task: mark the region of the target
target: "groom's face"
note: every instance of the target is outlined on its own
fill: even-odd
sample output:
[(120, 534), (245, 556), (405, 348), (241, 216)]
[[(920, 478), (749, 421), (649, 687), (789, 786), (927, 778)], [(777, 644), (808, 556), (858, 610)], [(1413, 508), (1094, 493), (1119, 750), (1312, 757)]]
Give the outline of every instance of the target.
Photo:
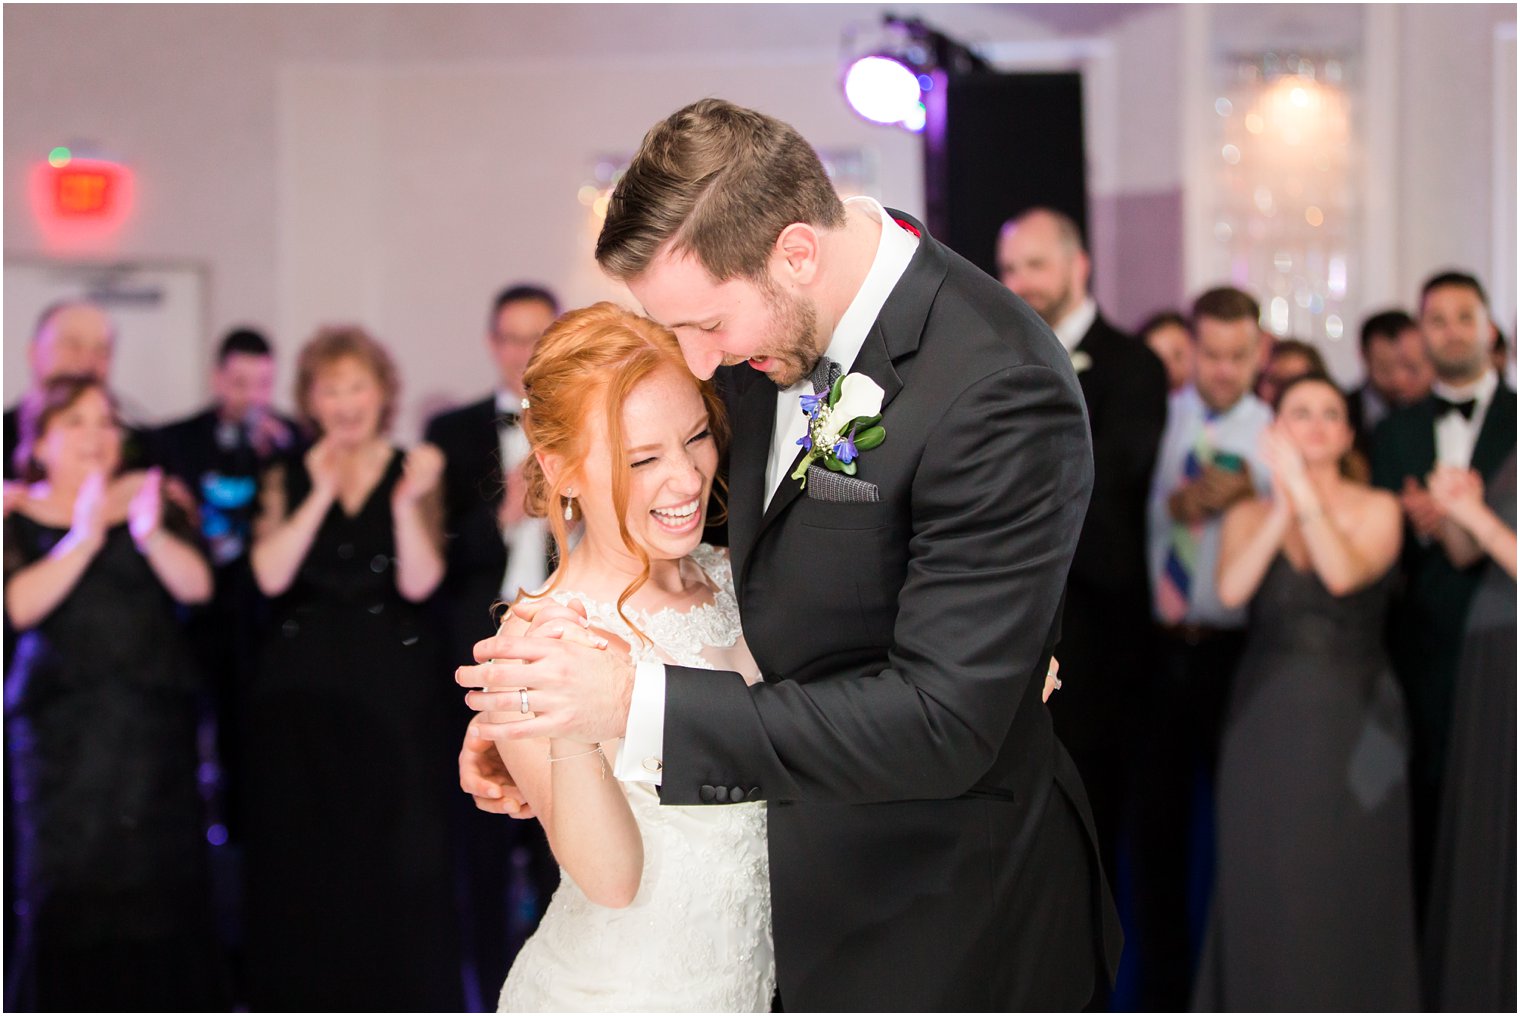
[(804, 294), (787, 292), (768, 275), (758, 281), (738, 278), (717, 283), (693, 256), (672, 256), (663, 251), (643, 274), (627, 283), (630, 290), (649, 316), (675, 333), (690, 371), (702, 379), (710, 378), (717, 367), (746, 363), (765, 374), (780, 388), (790, 387), (808, 374), (821, 353), (815, 304)]

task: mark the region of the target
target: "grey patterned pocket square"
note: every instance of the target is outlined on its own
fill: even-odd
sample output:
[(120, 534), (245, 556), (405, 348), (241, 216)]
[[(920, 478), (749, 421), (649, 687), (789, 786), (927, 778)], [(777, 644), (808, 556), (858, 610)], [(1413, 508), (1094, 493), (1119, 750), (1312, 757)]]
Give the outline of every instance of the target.
[(807, 496), (819, 501), (839, 503), (875, 503), (880, 501), (879, 488), (873, 483), (830, 470), (825, 467), (814, 464), (807, 471), (807, 481), (804, 491)]

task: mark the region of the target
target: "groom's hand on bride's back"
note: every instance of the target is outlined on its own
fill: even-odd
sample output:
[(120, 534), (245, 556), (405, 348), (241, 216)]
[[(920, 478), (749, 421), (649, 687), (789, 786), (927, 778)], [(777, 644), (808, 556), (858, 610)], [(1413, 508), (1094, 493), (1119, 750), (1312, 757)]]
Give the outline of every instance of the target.
[(483, 811), (523, 819), (536, 817), (525, 797), (516, 785), (498, 751), (494, 741), (480, 733), (477, 727), (480, 717), (476, 717), (467, 728), (458, 761), (459, 776), (461, 789), (472, 797), (477, 808)]
[(513, 740), (540, 737), (560, 737), (589, 742), (609, 741), (621, 737), (626, 727), (634, 670), (626, 642), (591, 628), (581, 605), (573, 600), (569, 606), (543, 601), (535, 605), (514, 604), (513, 617), (497, 635), (476, 644), (474, 654), (480, 664), (458, 668), (455, 679), (463, 687), (480, 690), (467, 693), (466, 703), (482, 714), (475, 726), (484, 737)]

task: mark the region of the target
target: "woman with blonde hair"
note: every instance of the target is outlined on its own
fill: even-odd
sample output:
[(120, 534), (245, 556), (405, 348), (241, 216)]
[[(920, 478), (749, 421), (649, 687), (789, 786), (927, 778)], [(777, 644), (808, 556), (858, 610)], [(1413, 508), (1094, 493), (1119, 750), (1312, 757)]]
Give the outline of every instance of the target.
[(8, 774), (15, 796), (7, 818), (16, 831), (19, 883), (13, 905), (22, 925), (16, 960), (8, 971), (7, 1010), (35, 1011), (227, 1011), (232, 1001), (214, 929), (196, 746), (198, 674), (177, 615), (180, 606), (206, 602), (212, 593), (212, 573), (196, 545), (189, 521), (163, 499), (159, 471), (121, 472), (123, 431), (115, 403), (98, 377), (66, 374), (48, 380), (23, 404), (20, 455), (25, 483), (4, 522), (5, 611), (18, 637), (5, 683)]
[[(309, 451), (272, 468), (262, 479), (251, 565), (260, 589), (274, 601), (258, 675), (245, 704), (248, 770), (246, 816), (247, 1001), (254, 1010), (447, 1011), (463, 1008), (447, 834), (449, 755), (442, 747), (450, 694), (438, 643), (421, 608), (444, 574), (439, 486), (443, 455), (427, 444), (403, 453), (387, 437), (399, 389), (394, 363), (381, 345), (359, 328), (322, 329), (300, 353), (296, 391), (299, 415), (316, 439)], [(367, 689), (362, 716), (342, 706), (344, 695), (361, 686)]]

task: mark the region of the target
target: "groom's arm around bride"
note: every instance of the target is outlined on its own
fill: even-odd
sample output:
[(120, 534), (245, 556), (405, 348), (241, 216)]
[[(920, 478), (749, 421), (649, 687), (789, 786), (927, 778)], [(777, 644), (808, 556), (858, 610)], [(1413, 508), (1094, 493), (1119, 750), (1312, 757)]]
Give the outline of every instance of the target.
[[(1117, 961), (1117, 925), (1097, 861), (1085, 794), (1040, 702), (1061, 596), (1093, 481), (1084, 405), (1068, 356), (1029, 307), (902, 214), (852, 203), (836, 225), (783, 229), (770, 254), (772, 285), (815, 308), (825, 324), (812, 355), (834, 350), (854, 307), (869, 295), (889, 244), (911, 243), (846, 368), (882, 387), (885, 443), (859, 454), (856, 478), (875, 487), (876, 500), (836, 501), (785, 477), (768, 499), (765, 480), (779, 396), (759, 372), (774, 361), (733, 341), (715, 348), (733, 367), (730, 532), (735, 583), (747, 641), (767, 680), (754, 686), (705, 671), (664, 668), (663, 749), (647, 761), (660, 772), (663, 803), (696, 805), (762, 797), (771, 801), (769, 830), (778, 981), (784, 1005), (795, 1010), (1080, 1009)], [(633, 668), (613, 654), (531, 638), (476, 650), (525, 662), (464, 676), (461, 683), (527, 686), (537, 715), (517, 736), (566, 731), (588, 741), (624, 733)], [(686, 332), (657, 285), (664, 248), (649, 271), (629, 281), (650, 315), (673, 327), (691, 364), (705, 360), (709, 331)], [(777, 121), (711, 101), (685, 109), (650, 133), (680, 132), (687, 118), (716, 120), (716, 130), (792, 131)]]

